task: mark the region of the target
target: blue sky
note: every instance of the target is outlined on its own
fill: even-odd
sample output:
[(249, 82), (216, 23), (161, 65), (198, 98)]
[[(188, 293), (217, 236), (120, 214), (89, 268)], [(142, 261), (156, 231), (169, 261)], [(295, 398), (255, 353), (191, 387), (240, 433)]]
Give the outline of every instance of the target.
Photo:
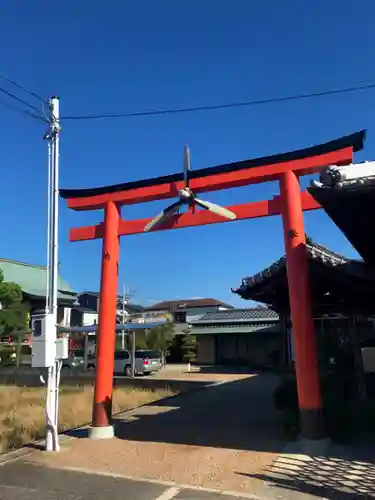
[[(229, 2), (153, 0), (90, 2), (65, 1), (52, 4), (44, 0), (2, 3), (0, 38), (2, 47), (0, 72), (45, 96), (60, 95), (62, 115), (185, 107), (282, 96), (371, 83), (375, 78), (372, 38), (375, 26), (375, 4), (372, 0), (343, 1), (316, 0), (312, 2), (267, 0), (263, 2), (236, 0)], [(324, 98), (245, 108), (176, 115), (87, 122), (64, 122), (61, 138), (61, 186), (70, 188), (97, 186), (176, 172), (182, 168), (182, 149), (185, 142), (190, 144), (193, 169), (300, 148), (329, 140), (365, 128), (369, 129), (365, 151), (357, 155), (357, 159), (375, 159), (375, 90)], [(283, 252), (281, 219), (277, 217), (122, 238), (119, 288), (125, 281), (136, 293), (133, 300), (145, 304), (164, 299), (196, 297), (215, 297), (242, 307), (249, 305), (232, 294), (230, 289), (240, 284), (241, 278), (253, 274), (280, 257)], [(46, 146), (42, 139), (44, 128), (42, 124), (0, 106), (1, 148), (1, 256), (34, 263), (45, 263), (46, 225)], [(101, 242), (68, 243), (69, 227), (99, 222), (103, 217), (101, 212), (79, 213), (68, 211), (62, 202), (60, 259), (63, 277), (77, 290), (99, 288)], [(349, 256), (356, 256), (350, 245), (322, 211), (305, 214), (306, 230), (317, 241)], [(276, 183), (270, 183), (210, 194), (207, 198), (215, 202), (230, 204), (268, 198), (279, 191)], [(130, 218), (153, 216), (166, 202), (156, 202), (123, 209), (123, 217)]]

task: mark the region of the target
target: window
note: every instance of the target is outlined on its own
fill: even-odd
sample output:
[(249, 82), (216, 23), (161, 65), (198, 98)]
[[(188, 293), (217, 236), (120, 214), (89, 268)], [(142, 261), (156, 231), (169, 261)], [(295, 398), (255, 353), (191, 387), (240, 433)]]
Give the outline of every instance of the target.
[(174, 317), (176, 323), (186, 323), (186, 312), (184, 311), (176, 311)]
[(138, 358), (160, 358), (160, 353), (159, 353), (155, 351), (136, 351), (135, 353), (135, 357)]
[(129, 352), (127, 351), (117, 351), (115, 354), (115, 359), (118, 360), (124, 360), (129, 359)]

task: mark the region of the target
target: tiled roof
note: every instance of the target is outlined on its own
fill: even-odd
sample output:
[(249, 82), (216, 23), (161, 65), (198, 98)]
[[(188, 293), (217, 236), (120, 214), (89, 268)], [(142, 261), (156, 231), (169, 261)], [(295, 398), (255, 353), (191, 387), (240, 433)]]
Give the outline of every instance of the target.
[(87, 294), (95, 297), (99, 297), (100, 293), (99, 292), (89, 291), (82, 291), (84, 292), (80, 292), (79, 295)]
[[(34, 265), (2, 258), (0, 258), (0, 268), (3, 273), (5, 281), (15, 283), (19, 285), (24, 293), (30, 296), (40, 298), (45, 298), (46, 294), (46, 267), (42, 266)], [(59, 275), (58, 288), (58, 300), (62, 301), (73, 302), (76, 300), (76, 293)]]
[(189, 323), (193, 324), (212, 323), (221, 322), (228, 323), (259, 322), (270, 321), (274, 322), (279, 320), (278, 314), (273, 310), (266, 308), (254, 308), (250, 309), (235, 309), (227, 311), (211, 312), (207, 313), (202, 317)]
[(322, 207), (326, 213), (343, 233), (367, 264), (375, 266), (375, 240), (373, 236), (375, 229), (375, 223), (373, 215), (373, 211), (375, 196), (375, 185), (373, 180), (365, 182), (362, 178), (362, 182), (357, 182), (343, 183), (341, 187), (315, 184), (309, 187), (308, 190), (313, 197)]
[(215, 306), (220, 307), (233, 308), (233, 306), (224, 303), (218, 300), (210, 298), (204, 298), (200, 299), (185, 299), (166, 301), (160, 302), (150, 307), (146, 308), (146, 310), (168, 310), (172, 311), (185, 310), (191, 308), (207, 307), (211, 307)]
[[(326, 267), (340, 268), (340, 271), (350, 276), (364, 279), (370, 281), (375, 281), (375, 270), (365, 266), (363, 262), (358, 260), (349, 259), (317, 243), (306, 244), (307, 255), (313, 262), (319, 262)], [(262, 284), (271, 279), (281, 275), (285, 272), (286, 266), (286, 257), (284, 256), (263, 270), (252, 276), (244, 278), (240, 287), (236, 289), (232, 289), (232, 292), (237, 294), (244, 298), (249, 298), (249, 292), (252, 288)]]

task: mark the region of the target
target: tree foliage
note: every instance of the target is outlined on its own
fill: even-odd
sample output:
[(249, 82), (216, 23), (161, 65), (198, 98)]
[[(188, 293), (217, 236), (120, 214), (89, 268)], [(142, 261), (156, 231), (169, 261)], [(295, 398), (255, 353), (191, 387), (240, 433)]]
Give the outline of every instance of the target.
[(156, 326), (150, 329), (147, 334), (146, 339), (147, 348), (160, 352), (167, 355), (169, 349), (173, 340), (174, 336), (174, 325), (171, 323), (166, 323), (168, 324)]
[(305, 233), (306, 244), (310, 245), (311, 247), (314, 243), (311, 237)]
[(10, 334), (20, 332), (26, 332), (28, 326), (29, 314), (29, 309), (27, 305), (22, 302), (23, 296), (21, 287), (14, 283), (9, 283), (4, 281), (4, 277), (2, 272), (0, 269), (0, 302), (1, 306), (0, 313), (0, 333)]
[(196, 337), (193, 335), (188, 333), (183, 336), (181, 348), (183, 353), (183, 360), (188, 363), (195, 361), (196, 357)]
[[(173, 323), (166, 323), (168, 324), (156, 326), (148, 330), (136, 330), (135, 339), (135, 345), (136, 349), (147, 349), (159, 352), (163, 354), (163, 356), (167, 356), (174, 337), (174, 327)], [(127, 348), (131, 350), (131, 333), (127, 337)], [(120, 344), (120, 339), (118, 339), (116, 343)]]

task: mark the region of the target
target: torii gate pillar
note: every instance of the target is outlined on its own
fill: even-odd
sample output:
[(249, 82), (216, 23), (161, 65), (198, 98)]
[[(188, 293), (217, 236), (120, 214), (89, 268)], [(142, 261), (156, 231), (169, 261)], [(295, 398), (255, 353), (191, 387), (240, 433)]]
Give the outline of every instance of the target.
[(292, 331), (295, 354), (295, 365), (300, 416), (301, 435), (306, 439), (318, 440), (325, 437), (326, 433), (323, 424), (322, 403), (318, 367), (318, 358), (315, 331), (312, 315), (311, 298), (308, 275), (308, 263), (306, 249), (306, 242), (299, 180), (295, 172), (289, 171), (282, 174), (280, 181), (280, 194), (282, 202), (282, 215), (285, 245), (290, 307), (292, 324)]
[(115, 343), (116, 313), (118, 278), (119, 244), (118, 228), (120, 219), (120, 213), (119, 208), (113, 201), (109, 201), (104, 207), (104, 224), (101, 269), (101, 277), (98, 332), (96, 349), (97, 355), (97, 362), (92, 421), (92, 426), (90, 430), (90, 437), (94, 439), (102, 439), (113, 437), (114, 433), (112, 423), (112, 401)]

